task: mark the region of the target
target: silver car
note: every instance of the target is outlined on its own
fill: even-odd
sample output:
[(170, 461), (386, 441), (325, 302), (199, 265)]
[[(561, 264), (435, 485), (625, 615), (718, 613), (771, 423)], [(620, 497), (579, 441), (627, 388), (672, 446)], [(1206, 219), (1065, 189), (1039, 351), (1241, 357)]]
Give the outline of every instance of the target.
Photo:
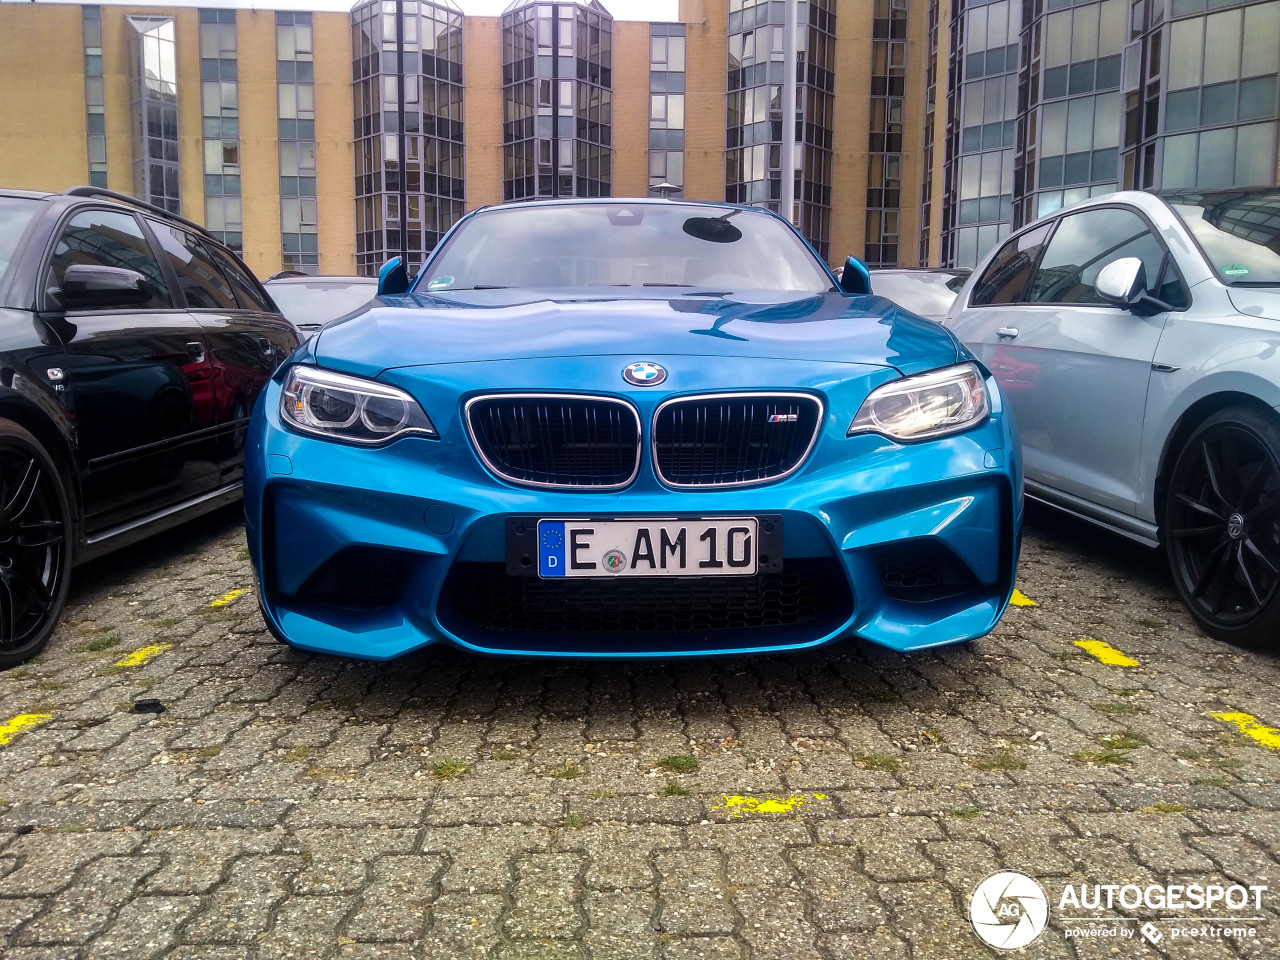
[(997, 377), (1022, 436), (1027, 495), (1152, 546), (1164, 545), (1178, 591), (1199, 624), (1214, 637), (1237, 643), (1280, 647), (1280, 187), (1164, 194), (1122, 192), (1088, 201), (1032, 223), (999, 247), (976, 269), (944, 320)]

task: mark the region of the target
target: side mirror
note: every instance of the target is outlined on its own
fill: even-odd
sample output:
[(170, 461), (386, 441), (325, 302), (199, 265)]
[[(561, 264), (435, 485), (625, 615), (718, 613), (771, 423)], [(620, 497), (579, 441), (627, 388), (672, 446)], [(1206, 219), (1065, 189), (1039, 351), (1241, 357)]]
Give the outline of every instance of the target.
[(1113, 261), (1102, 268), (1095, 279), (1094, 288), (1099, 297), (1107, 302), (1126, 309), (1131, 308), (1141, 302), (1146, 293), (1146, 283), (1145, 268), (1141, 259), (1134, 257), (1126, 257)]
[(406, 266), (398, 255), (387, 261), (379, 270), (377, 292), (378, 296), (400, 294), (406, 292), (409, 287), (409, 279)]
[(848, 257), (839, 278), (841, 288), (843, 292), (854, 295), (866, 295), (871, 293), (871, 286), (869, 270), (863, 262), (855, 257)]
[(101, 308), (145, 304), (152, 300), (153, 296), (146, 277), (140, 273), (129, 269), (96, 264), (71, 264), (64, 272), (61, 292), (66, 307), (70, 309)]

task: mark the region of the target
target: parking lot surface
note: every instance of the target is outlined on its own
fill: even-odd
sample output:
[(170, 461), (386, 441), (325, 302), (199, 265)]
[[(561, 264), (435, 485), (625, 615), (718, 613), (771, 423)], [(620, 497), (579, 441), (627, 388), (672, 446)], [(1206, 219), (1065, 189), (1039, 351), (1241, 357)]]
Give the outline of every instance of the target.
[[(904, 656), (856, 642), (786, 657), (649, 664), (508, 662), (431, 649), (386, 665), (312, 656), (282, 647), (262, 627), (236, 510), (232, 509), (79, 570), (67, 614), (43, 657), (0, 676), (0, 953), (8, 958), (613, 958), (849, 960), (994, 957), (968, 924), (971, 891), (993, 870), (1018, 869), (1041, 883), (1050, 903), (1049, 927), (1020, 957), (1280, 957), (1280, 737), (1279, 660), (1201, 637), (1177, 601), (1161, 557), (1042, 510), (1030, 513), (1016, 600), (995, 634), (966, 646)], [(1264, 885), (1258, 910), (1059, 909), (1067, 884)], [(1251, 918), (1231, 938), (1187, 931), (1205, 926), (1171, 916)], [(159, 699), (164, 713), (132, 713), (141, 698)]]

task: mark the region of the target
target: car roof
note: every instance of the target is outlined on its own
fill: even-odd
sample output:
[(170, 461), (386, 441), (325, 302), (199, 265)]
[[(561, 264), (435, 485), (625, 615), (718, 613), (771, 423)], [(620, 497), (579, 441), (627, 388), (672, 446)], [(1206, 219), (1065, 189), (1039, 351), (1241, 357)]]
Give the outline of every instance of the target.
[(377, 285), (377, 278), (360, 276), (326, 275), (305, 275), (301, 276), (293, 276), (273, 277), (263, 281), (264, 285), (296, 284), (319, 283), (323, 282)]
[(893, 267), (891, 268), (872, 268), (869, 272), (873, 274), (932, 274), (937, 273), (954, 274), (967, 274), (973, 269), (969, 267)]
[(641, 197), (589, 198), (543, 198), (488, 205), (477, 209), (471, 213), (478, 213), (485, 210), (510, 209), (551, 206), (596, 205), (608, 206), (621, 204), (636, 205), (670, 206), (675, 205), (704, 207), (718, 209), (734, 209), (772, 216), (781, 219), (777, 214), (767, 208), (732, 203), (673, 198)]
[(0, 196), (7, 197), (31, 199), (37, 199), (41, 200), (50, 198), (53, 194), (47, 192), (22, 190), (7, 188), (0, 188)]

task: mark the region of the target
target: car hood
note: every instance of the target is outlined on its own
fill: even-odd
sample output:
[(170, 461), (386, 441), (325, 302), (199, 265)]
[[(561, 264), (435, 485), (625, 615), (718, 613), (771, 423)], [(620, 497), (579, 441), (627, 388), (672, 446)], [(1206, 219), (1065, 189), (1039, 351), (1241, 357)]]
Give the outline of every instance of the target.
[(1280, 288), (1270, 288), (1228, 287), (1227, 291), (1233, 306), (1242, 314), (1280, 322)]
[(644, 360), (646, 355), (729, 356), (746, 358), (838, 361), (895, 367), (905, 376), (951, 364), (969, 355), (944, 327), (906, 312), (884, 298), (830, 293), (767, 303), (767, 296), (626, 295), (620, 296), (569, 291), (485, 290), (443, 296), (414, 293), (379, 298), (364, 312), (328, 324), (314, 340), (314, 354), (319, 364), (371, 377), (397, 367), (496, 360), (618, 355)]

